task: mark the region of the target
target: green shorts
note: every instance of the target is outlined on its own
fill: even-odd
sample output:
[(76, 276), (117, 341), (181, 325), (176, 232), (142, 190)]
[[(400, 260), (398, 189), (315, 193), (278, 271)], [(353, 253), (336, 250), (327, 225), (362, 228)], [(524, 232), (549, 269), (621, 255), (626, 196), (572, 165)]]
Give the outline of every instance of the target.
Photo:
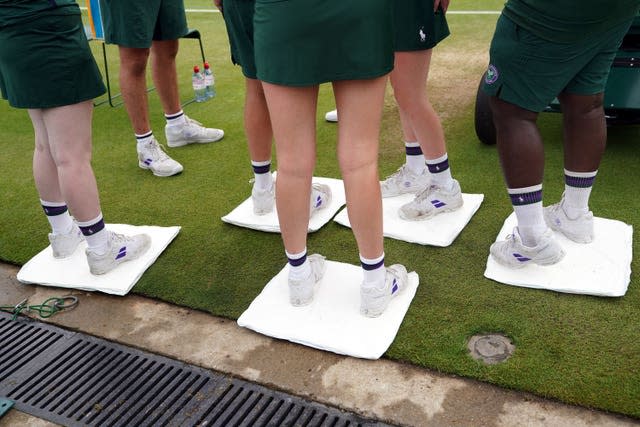
[(409, 51), (426, 50), (431, 49), (450, 34), (449, 28), (446, 19), (445, 14), (440, 7), (434, 14), (433, 9), (434, 1), (414, 0), (394, 0), (395, 36), (395, 51)]
[(322, 83), (341, 80), (368, 79), (385, 75), (393, 69), (393, 37), (392, 0), (256, 0), (254, 23), (255, 58), (258, 78), (269, 83), (291, 86), (310, 86)]
[(10, 105), (17, 108), (41, 109), (71, 105), (98, 97), (106, 91), (101, 75), (88, 44), (79, 10), (74, 14), (60, 14), (59, 8), (42, 13), (27, 24), (10, 25), (0, 29), (0, 88), (3, 98), (8, 99)]
[(502, 15), (498, 21), (490, 50), (490, 63), (482, 88), (491, 96), (496, 96), (505, 101), (534, 112), (541, 112), (561, 91), (579, 95), (590, 95), (604, 92), (610, 68), (619, 46), (631, 23), (631, 20), (610, 30), (595, 34), (579, 43), (553, 43), (539, 37), (519, 26)]
[(150, 48), (153, 40), (176, 40), (187, 34), (188, 30), (183, 0), (100, 0), (100, 6), (102, 11), (105, 37), (105, 42), (125, 47), (138, 48)]
[(253, 79), (257, 78), (254, 54), (254, 40), (253, 19), (255, 7), (255, 0), (223, 0), (223, 14), (229, 39), (231, 54), (231, 58), (233, 63), (241, 66), (245, 77)]

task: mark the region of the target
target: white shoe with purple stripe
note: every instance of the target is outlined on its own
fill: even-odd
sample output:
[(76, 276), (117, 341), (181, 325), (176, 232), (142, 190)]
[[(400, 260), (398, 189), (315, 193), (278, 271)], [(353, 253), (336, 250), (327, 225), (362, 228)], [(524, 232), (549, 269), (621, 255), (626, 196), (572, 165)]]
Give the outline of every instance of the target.
[(560, 202), (549, 206), (545, 207), (543, 212), (546, 224), (553, 230), (559, 232), (571, 240), (578, 243), (591, 243), (594, 238), (594, 228), (593, 213), (590, 211), (582, 214), (575, 218), (569, 218), (564, 207), (565, 200), (564, 195)]
[(179, 163), (168, 156), (156, 139), (152, 139), (148, 142), (138, 146), (137, 150), (139, 163), (139, 167), (143, 169), (149, 170), (156, 176), (165, 177), (175, 175), (183, 171), (183, 166)]
[(106, 253), (99, 255), (87, 248), (86, 253), (88, 263), (91, 274), (98, 275), (104, 274), (112, 270), (123, 262), (134, 260), (138, 258), (146, 252), (151, 245), (151, 238), (146, 234), (140, 234), (132, 236), (128, 236), (109, 231), (109, 238), (108, 249)]
[(458, 210), (463, 204), (463, 200), (460, 186), (457, 180), (453, 179), (453, 184), (451, 189), (446, 189), (438, 185), (432, 184), (416, 195), (414, 200), (400, 207), (399, 212), (399, 216), (401, 219), (413, 221), (425, 220), (433, 217), (438, 214)]
[(309, 305), (312, 301), (314, 296), (314, 289), (316, 284), (320, 282), (326, 270), (326, 266), (325, 257), (319, 254), (312, 254), (307, 257), (308, 262), (310, 263), (311, 273), (306, 279), (300, 280), (288, 280), (290, 302), (293, 306), (298, 307)]
[(387, 307), (392, 298), (398, 295), (407, 287), (408, 281), (408, 274), (406, 268), (400, 264), (395, 264), (386, 268), (385, 286), (381, 289), (373, 287), (361, 287), (361, 302), (360, 313), (367, 317), (377, 317), (381, 315)]
[(565, 255), (564, 251), (554, 238), (553, 233), (551, 229), (547, 229), (544, 234), (540, 237), (536, 246), (532, 247), (525, 246), (522, 242), (518, 227), (514, 227), (512, 234), (508, 235), (506, 240), (493, 243), (490, 248), (490, 253), (498, 263), (513, 268), (521, 268), (529, 264), (546, 265), (551, 265), (560, 261)]
[(331, 189), (328, 185), (317, 183), (313, 183), (312, 186), (310, 200), (310, 216), (312, 216), (315, 212), (328, 206), (331, 202), (332, 198), (332, 194)]
[(167, 140), (167, 145), (170, 147), (180, 147), (188, 144), (197, 143), (207, 143), (219, 141), (224, 138), (224, 130), (213, 128), (206, 128), (199, 122), (190, 118), (185, 115), (185, 124), (173, 126), (167, 125), (165, 128), (165, 133)]
[(53, 257), (58, 259), (67, 257), (73, 254), (78, 246), (84, 239), (81, 231), (74, 221), (71, 231), (65, 234), (59, 234), (49, 233), (48, 237), (51, 244), (53, 255)]

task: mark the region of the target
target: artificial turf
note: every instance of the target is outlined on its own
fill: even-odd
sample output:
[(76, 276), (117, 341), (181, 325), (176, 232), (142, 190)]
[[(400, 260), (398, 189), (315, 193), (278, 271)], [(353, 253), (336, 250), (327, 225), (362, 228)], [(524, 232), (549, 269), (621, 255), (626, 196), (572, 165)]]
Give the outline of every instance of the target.
[[(511, 209), (503, 181), (495, 147), (479, 144), (473, 130), (473, 108), (477, 84), (488, 60), (488, 48), (497, 15), (448, 15), (452, 36), (435, 49), (429, 87), (432, 103), (440, 113), (446, 133), (452, 171), (465, 192), (486, 195), (480, 210), (450, 247), (438, 248), (385, 239), (387, 263), (401, 262), (419, 274), (422, 281), (395, 340), (385, 357), (573, 403), (640, 417), (640, 289), (633, 273), (627, 294), (621, 298), (601, 298), (506, 286), (483, 278), (489, 247)], [(285, 263), (280, 236), (236, 227), (219, 220), (249, 195), (251, 172), (242, 123), (244, 83), (239, 69), (230, 64), (225, 30), (220, 14), (189, 12), (189, 25), (201, 31), (206, 54), (216, 74), (217, 97), (205, 103), (184, 107), (189, 116), (226, 132), (223, 142), (167, 150), (186, 167), (180, 176), (160, 179), (138, 168), (133, 136), (124, 107), (101, 106), (94, 110), (94, 167), (99, 185), (103, 212), (107, 222), (183, 226), (179, 235), (134, 287), (132, 292), (236, 319)], [(0, 161), (0, 260), (21, 265), (47, 245), (47, 223), (40, 208), (31, 173), (33, 133), (25, 111), (11, 109), (5, 101), (0, 102), (2, 153)], [(618, 219), (634, 226), (639, 219), (633, 182), (640, 181), (638, 127), (609, 128), (608, 147), (591, 197), (591, 208), (597, 216)], [(541, 114), (539, 123), (546, 147), (545, 203), (558, 201), (563, 191), (561, 115)], [(316, 176), (340, 178), (335, 153), (336, 126), (321, 119), (333, 106), (331, 87), (323, 84), (319, 96)], [(325, 254), (332, 260), (358, 264), (357, 249), (350, 229), (331, 222), (308, 238), (309, 251)], [(405, 159), (396, 106), (389, 90), (385, 106), (379, 159), (381, 177), (392, 173)], [(500, 332), (511, 338), (517, 347), (513, 357), (500, 365), (486, 366), (469, 357), (465, 341), (477, 332)], [(200, 59), (196, 41), (184, 40), (178, 59), (182, 99), (190, 97), (190, 69)], [(164, 122), (156, 92), (150, 93), (153, 128), (162, 141)], [(451, 6), (458, 10), (483, 9), (500, 10), (501, 1), (474, 2), (461, 0)], [(112, 83), (117, 91), (117, 49), (111, 45), (108, 50)], [(210, 1), (186, 1), (188, 8), (212, 9)], [(101, 62), (100, 44), (92, 42), (97, 58)], [(639, 267), (637, 257), (630, 265), (633, 272)], [(634, 253), (639, 249), (634, 238)]]

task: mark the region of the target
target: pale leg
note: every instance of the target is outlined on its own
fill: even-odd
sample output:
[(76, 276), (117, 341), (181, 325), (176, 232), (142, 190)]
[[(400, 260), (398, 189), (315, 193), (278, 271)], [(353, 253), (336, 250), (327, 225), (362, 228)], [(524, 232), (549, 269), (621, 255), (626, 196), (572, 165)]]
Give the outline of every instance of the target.
[(49, 109), (28, 110), (37, 136), (33, 162), (35, 184), (41, 199), (49, 201), (65, 201), (73, 215), (81, 222), (92, 220), (101, 213), (96, 181), (91, 165), (91, 129), (93, 105), (91, 100), (77, 104)]

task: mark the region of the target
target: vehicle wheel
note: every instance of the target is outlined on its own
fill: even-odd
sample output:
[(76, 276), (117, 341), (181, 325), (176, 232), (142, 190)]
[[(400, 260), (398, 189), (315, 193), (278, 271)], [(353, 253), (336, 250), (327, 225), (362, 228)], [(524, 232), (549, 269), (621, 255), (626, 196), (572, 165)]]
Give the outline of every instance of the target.
[(489, 145), (494, 145), (496, 142), (496, 132), (493, 120), (492, 112), (489, 103), (489, 97), (482, 89), (482, 87), (485, 75), (483, 74), (477, 91), (475, 107), (475, 131), (477, 136), (482, 143)]

